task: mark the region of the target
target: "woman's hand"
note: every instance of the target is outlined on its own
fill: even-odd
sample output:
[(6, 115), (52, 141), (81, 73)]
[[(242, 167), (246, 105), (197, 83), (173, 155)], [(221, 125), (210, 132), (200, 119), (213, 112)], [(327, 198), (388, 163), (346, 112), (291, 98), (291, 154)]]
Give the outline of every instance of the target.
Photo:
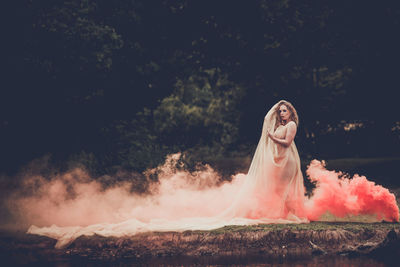
[(296, 124), (292, 121), (288, 123), (287, 126), (286, 134), (284, 138), (279, 138), (275, 136), (275, 135), (269, 132), (267, 132), (269, 137), (276, 143), (281, 145), (285, 147), (289, 147), (291, 144), (296, 134), (297, 128)]

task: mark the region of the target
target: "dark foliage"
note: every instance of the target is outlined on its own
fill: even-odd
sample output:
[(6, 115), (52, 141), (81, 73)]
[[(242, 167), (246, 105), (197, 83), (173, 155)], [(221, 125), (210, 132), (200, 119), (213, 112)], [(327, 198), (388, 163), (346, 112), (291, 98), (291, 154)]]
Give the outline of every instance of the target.
[(255, 1), (121, 0), (54, 0), (32, 1), (16, 1), (9, 13), (5, 44), (5, 56), (0, 103), (1, 172), (15, 172), (21, 164), (50, 153), (54, 162), (83, 163), (94, 173), (103, 174), (123, 169), (139, 171), (158, 165), (167, 153), (186, 151), (188, 162), (207, 161), (251, 153), (259, 137), (264, 114), (278, 99), (288, 99), (299, 111), (300, 125), (296, 141), (302, 157), (323, 157), (394, 156), (400, 147), (399, 105), (396, 95), (400, 56), (400, 6), (398, 1), (368, 2), (353, 1), (327, 1), (259, 0)]

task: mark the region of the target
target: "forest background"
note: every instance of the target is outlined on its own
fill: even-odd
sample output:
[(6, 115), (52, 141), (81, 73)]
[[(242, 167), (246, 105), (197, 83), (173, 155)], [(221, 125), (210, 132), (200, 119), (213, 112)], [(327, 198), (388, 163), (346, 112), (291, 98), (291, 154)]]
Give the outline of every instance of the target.
[(143, 171), (163, 163), (167, 154), (181, 152), (183, 167), (190, 170), (198, 163), (207, 163), (216, 168), (234, 170), (247, 167), (259, 139), (264, 116), (273, 104), (282, 99), (292, 102), (301, 118), (295, 142), (302, 160), (346, 158), (391, 158), (399, 156), (400, 142), (399, 100), (396, 95), (400, 73), (400, 5), (398, 1), (388, 1), (272, 0), (238, 1), (140, 0), (26, 0), (14, 2), (7, 18), (9, 22), (3, 42), (5, 57), (0, 97), (0, 173), (7, 177), (34, 163), (46, 164), (46, 172), (65, 170), (79, 166), (87, 169), (93, 177), (103, 177), (107, 174), (120, 179), (138, 179), (137, 183), (144, 183)]

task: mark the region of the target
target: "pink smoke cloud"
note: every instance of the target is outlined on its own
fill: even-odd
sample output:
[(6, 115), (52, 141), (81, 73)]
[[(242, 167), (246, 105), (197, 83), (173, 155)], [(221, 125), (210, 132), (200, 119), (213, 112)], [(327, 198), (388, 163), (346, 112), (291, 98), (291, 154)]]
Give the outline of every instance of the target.
[(354, 175), (353, 179), (343, 176), (342, 172), (329, 171), (325, 168), (323, 163), (314, 159), (308, 167), (306, 172), (312, 182), (316, 182), (316, 187), (311, 198), (306, 202), (307, 212), (309, 220), (314, 221), (320, 220), (322, 216), (328, 212), (338, 218), (343, 218), (364, 215), (373, 217), (378, 221), (384, 220), (391, 222), (399, 222), (399, 211), (394, 194), (390, 193), (389, 190), (368, 180), (365, 176)]
[[(243, 183), (246, 178), (246, 174), (238, 174), (233, 177), (231, 182), (221, 182), (221, 177), (210, 166), (206, 166), (192, 173), (174, 168), (179, 155), (170, 155), (163, 166), (146, 172), (147, 176), (158, 172), (159, 181), (150, 185), (148, 194), (136, 194), (131, 192), (133, 184), (129, 182), (120, 183), (107, 189), (99, 182), (93, 179), (83, 169), (77, 169), (55, 176), (50, 180), (40, 176), (26, 176), (22, 185), (24, 190), (34, 190), (33, 194), (26, 195), (16, 194), (9, 199), (9, 206), (11, 211), (19, 221), (25, 225), (48, 226), (54, 224), (58, 226), (86, 226), (99, 223), (117, 223), (132, 219), (146, 222), (152, 219), (169, 219), (173, 220), (190, 217), (209, 217), (218, 215), (222, 212), (233, 202)], [(368, 180), (363, 176), (356, 175), (352, 179), (340, 177), (342, 173), (326, 170), (321, 162), (313, 160), (307, 170), (307, 174), (316, 185), (311, 198), (305, 198), (306, 208), (308, 219), (312, 221), (324, 220), (326, 213), (333, 215), (336, 219), (353, 220), (355, 216), (369, 216), (369, 221), (379, 221), (383, 220), (394, 222), (399, 221), (399, 212), (395, 197), (386, 189)], [(262, 207), (266, 210), (275, 207)]]
[(176, 169), (174, 163), (180, 155), (172, 155), (167, 160), (165, 164), (159, 168), (147, 171), (145, 175), (150, 175), (157, 171), (159, 178), (159, 182), (151, 183), (148, 194), (136, 194), (131, 192), (133, 184), (129, 182), (120, 183), (114, 186), (105, 189), (100, 182), (92, 179), (84, 170), (78, 168), (51, 178), (50, 180), (40, 176), (26, 176), (22, 184), (22, 191), (35, 191), (29, 195), (23, 195), (19, 192), (9, 199), (9, 208), (13, 215), (25, 225), (33, 224), (39, 226), (46, 226), (54, 224), (60, 226), (85, 226), (98, 223), (115, 223), (134, 218), (144, 222), (154, 218), (173, 219), (185, 217), (204, 216), (213, 216), (221, 212), (231, 203), (245, 176), (240, 174), (235, 176), (232, 182), (221, 182), (221, 177), (209, 166), (204, 166), (199, 170), (191, 173)]

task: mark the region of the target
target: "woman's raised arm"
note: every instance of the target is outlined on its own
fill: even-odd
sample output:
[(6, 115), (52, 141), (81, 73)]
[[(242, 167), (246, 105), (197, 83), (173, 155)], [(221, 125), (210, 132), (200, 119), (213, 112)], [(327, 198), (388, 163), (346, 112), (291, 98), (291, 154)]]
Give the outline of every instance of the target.
[(295, 122), (291, 121), (287, 124), (287, 129), (285, 138), (278, 138), (269, 132), (268, 131), (268, 136), (276, 143), (281, 145), (285, 147), (289, 147), (294, 139), (295, 136), (297, 131), (297, 127)]

